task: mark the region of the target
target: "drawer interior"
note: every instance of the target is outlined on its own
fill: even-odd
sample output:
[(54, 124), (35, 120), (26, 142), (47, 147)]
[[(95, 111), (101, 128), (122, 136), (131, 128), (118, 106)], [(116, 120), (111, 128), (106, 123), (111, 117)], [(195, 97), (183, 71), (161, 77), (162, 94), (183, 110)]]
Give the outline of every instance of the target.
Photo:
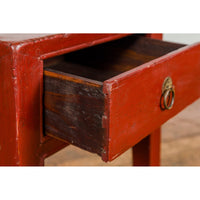
[[(106, 124), (110, 119), (106, 113), (113, 111), (108, 106), (108, 92), (104, 90), (105, 81), (115, 76), (132, 69), (145, 63), (184, 46), (185, 45), (176, 44), (147, 38), (143, 36), (132, 35), (113, 41), (76, 51), (52, 58), (44, 60), (44, 133), (62, 140), (86, 150), (100, 155), (105, 162), (119, 154), (119, 151), (113, 156), (109, 156), (115, 147), (111, 151), (108, 147), (113, 140), (113, 136), (110, 140), (110, 129), (106, 129)], [(118, 100), (119, 95), (112, 98), (112, 103)], [(127, 115), (129, 111), (121, 116)], [(138, 80), (135, 80), (141, 85)], [(121, 118), (119, 114), (117, 117)]]
[(112, 77), (136, 67), (149, 61), (159, 57), (179, 48), (185, 45), (161, 41), (144, 37), (142, 36), (132, 35), (127, 37), (103, 44), (94, 46), (70, 53), (52, 58), (44, 60), (44, 64), (45, 70), (54, 70), (65, 73), (71, 74), (82, 77), (102, 82)]

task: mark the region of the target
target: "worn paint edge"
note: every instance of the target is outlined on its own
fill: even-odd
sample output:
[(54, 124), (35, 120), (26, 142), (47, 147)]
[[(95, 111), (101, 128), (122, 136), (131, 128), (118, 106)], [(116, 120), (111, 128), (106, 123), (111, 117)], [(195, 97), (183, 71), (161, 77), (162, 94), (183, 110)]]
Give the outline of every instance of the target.
[[(128, 78), (132, 78), (133, 74), (141, 73), (141, 71), (145, 70), (147, 68), (151, 68), (157, 65), (173, 58), (178, 55), (182, 53), (185, 53), (191, 51), (191, 49), (197, 48), (200, 47), (200, 42), (196, 43), (193, 43), (195, 44), (185, 46), (173, 51), (166, 54), (160, 57), (145, 63), (136, 67), (132, 69), (122, 73), (109, 79), (104, 82), (108, 83), (112, 83), (120, 81), (126, 78), (126, 81)], [(114, 85), (113, 83), (113, 88), (118, 87), (117, 85), (119, 84)]]
[(103, 87), (103, 91), (105, 98), (104, 105), (105, 105), (104, 109), (104, 113), (102, 119), (102, 125), (105, 130), (105, 140), (104, 140), (105, 142), (103, 148), (102, 156), (102, 160), (106, 162), (109, 161), (109, 149), (110, 139), (109, 135), (110, 129), (110, 103), (111, 105), (110, 91), (109, 91), (110, 89), (109, 84), (108, 84), (104, 82)]
[(101, 82), (90, 79), (89, 79), (66, 73), (62, 74), (59, 71), (53, 70), (48, 69), (48, 71), (46, 70), (44, 70), (44, 75), (47, 76), (54, 78), (56, 78), (64, 80), (71, 81), (77, 83), (84, 84), (95, 87), (99, 88), (102, 87), (103, 83)]

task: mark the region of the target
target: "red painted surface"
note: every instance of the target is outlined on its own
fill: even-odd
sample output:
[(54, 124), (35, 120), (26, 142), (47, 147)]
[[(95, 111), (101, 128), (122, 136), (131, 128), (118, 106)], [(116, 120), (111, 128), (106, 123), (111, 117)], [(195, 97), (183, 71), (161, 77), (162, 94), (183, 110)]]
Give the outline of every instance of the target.
[[(139, 142), (153, 131), (162, 125), (166, 121), (187, 106), (200, 97), (200, 58), (199, 54), (200, 50), (200, 43), (193, 45), (184, 47), (151, 61), (131, 70), (110, 79), (104, 82), (104, 91), (107, 95), (107, 100), (108, 106), (106, 114), (107, 120), (106, 125), (109, 130), (109, 138), (110, 140), (108, 150), (109, 154), (105, 155), (104, 160), (112, 160), (132, 146)], [(166, 77), (169, 76), (172, 78), (175, 89), (175, 102), (173, 108), (170, 110), (161, 110), (160, 105), (160, 100), (162, 93), (162, 85)]]
[[(43, 105), (42, 101), (43, 89), (43, 59), (73, 51), (83, 48), (126, 36), (126, 34), (58, 34), (56, 35), (47, 35), (37, 38), (40, 35), (18, 35), (0, 36), (0, 77), (1, 81), (0, 88), (0, 125), (1, 129), (0, 140), (0, 165), (44, 165), (44, 158), (52, 154), (68, 144), (52, 138), (43, 136), (43, 118), (42, 114)], [(200, 69), (199, 53), (200, 49), (199, 45), (195, 45), (190, 47), (186, 47), (171, 54), (158, 59), (141, 66), (137, 71), (133, 70), (120, 76), (115, 80), (108, 81), (106, 87), (109, 92), (109, 98), (112, 99), (109, 105), (112, 111), (107, 113), (109, 117), (109, 122), (107, 125), (111, 132), (111, 138), (113, 139), (109, 148), (110, 153), (106, 159), (111, 160), (116, 156), (116, 152), (120, 150), (120, 154), (133, 143), (137, 144), (154, 130), (160, 126), (165, 120), (180, 111), (184, 106), (198, 98), (200, 94), (200, 81), (198, 77)], [(134, 161), (136, 165), (141, 165), (141, 162), (146, 163), (146, 165), (158, 165), (158, 159), (159, 139), (160, 133), (154, 133), (141, 143), (143, 151), (138, 151), (137, 145), (134, 151), (142, 153), (143, 157), (140, 156)], [(166, 75), (170, 75), (175, 86), (176, 94), (174, 108), (169, 111), (160, 111), (159, 104), (160, 91), (163, 79)], [(120, 104), (122, 101), (124, 106), (120, 106), (116, 98), (125, 93), (130, 94), (130, 99), (126, 101), (126, 97), (120, 98)], [(158, 39), (162, 38), (162, 34), (147, 34), (147, 37)], [(139, 99), (145, 100), (144, 95), (150, 95), (151, 101), (139, 101)], [(130, 132), (123, 133), (123, 128), (126, 123), (129, 128)], [(146, 114), (141, 114), (140, 109), (144, 110), (146, 108), (147, 110)], [(132, 122), (132, 116), (137, 116), (136, 121)], [(152, 84), (144, 85), (146, 79)], [(115, 113), (122, 113), (117, 119)], [(142, 157), (147, 161), (140, 161)], [(137, 104), (139, 107), (132, 107)], [(152, 111), (152, 106), (156, 106)], [(134, 85), (137, 81), (137, 87)], [(156, 66), (157, 70), (153, 70)], [(135, 96), (136, 92), (139, 96)], [(137, 134), (133, 133), (137, 130)], [(150, 147), (150, 151), (146, 150)], [(146, 158), (150, 159), (150, 163)]]
[(42, 100), (43, 90), (43, 59), (90, 46), (93, 45), (126, 36), (125, 34), (59, 34), (41, 37), (31, 35), (8, 35), (7, 37), (4, 35), (0, 36), (0, 77), (1, 81), (0, 88), (0, 92), (1, 96), (0, 101), (0, 125), (1, 129), (0, 140), (0, 165), (43, 165), (45, 157), (50, 155), (67, 145), (67, 144), (48, 137), (43, 137), (43, 118), (42, 114), (43, 104)]
[(133, 147), (133, 165), (136, 166), (159, 166), (160, 164), (160, 149), (161, 137), (161, 133), (160, 128), (155, 131), (142, 140)]
[[(159, 166), (160, 164), (160, 154), (161, 148), (160, 150), (161, 142), (160, 140), (161, 136), (161, 131), (159, 127), (157, 130), (152, 133), (145, 138), (140, 141), (132, 148), (133, 156), (133, 166)], [(163, 36), (162, 34), (146, 34), (146, 37), (150, 37), (150, 38), (162, 40)]]
[(18, 148), (17, 132), (16, 127), (17, 129), (16, 118), (16, 108), (14, 103), (13, 102), (15, 98), (15, 94), (14, 93), (16, 89), (15, 71), (13, 69), (13, 63), (12, 50), (10, 46), (5, 44), (0, 43), (0, 78), (1, 82), (0, 87), (0, 96), (1, 94), (0, 103), (0, 125), (1, 129), (0, 136), (0, 165), (14, 165), (19, 163)]
[(41, 163), (39, 164), (44, 165), (44, 159), (49, 156), (50, 156), (55, 153), (59, 150), (69, 145), (67, 144), (62, 141), (49, 137), (50, 138), (46, 137), (45, 136), (45, 141), (43, 141), (40, 145), (39, 154), (41, 157)]
[(18, 53), (29, 55), (36, 57), (39, 57), (40, 59), (44, 59), (59, 55), (73, 51), (91, 46), (102, 43), (117, 39), (124, 37), (130, 34), (58, 34), (56, 35), (47, 35), (49, 36), (39, 38), (26, 40), (21, 42), (17, 41), (13, 42), (15, 45), (20, 45), (20, 48), (18, 49)]
[(159, 33), (155, 34), (146, 34), (146, 38), (147, 37), (155, 39), (162, 40), (163, 36), (163, 34), (157, 34)]

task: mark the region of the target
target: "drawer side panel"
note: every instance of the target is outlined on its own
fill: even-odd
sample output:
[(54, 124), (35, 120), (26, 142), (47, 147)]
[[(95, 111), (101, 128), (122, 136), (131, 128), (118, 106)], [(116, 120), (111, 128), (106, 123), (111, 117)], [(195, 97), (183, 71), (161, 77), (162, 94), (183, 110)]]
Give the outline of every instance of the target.
[(48, 71), (48, 69), (45, 69), (44, 74), (44, 89), (45, 93), (44, 96), (44, 105), (45, 109), (44, 112), (45, 132), (46, 134), (68, 142), (91, 152), (101, 155), (103, 150), (104, 136), (105, 132), (102, 126), (102, 117), (104, 113), (104, 96), (102, 92), (102, 85), (87, 82), (83, 80), (72, 77), (65, 74), (60, 74), (60, 72)]

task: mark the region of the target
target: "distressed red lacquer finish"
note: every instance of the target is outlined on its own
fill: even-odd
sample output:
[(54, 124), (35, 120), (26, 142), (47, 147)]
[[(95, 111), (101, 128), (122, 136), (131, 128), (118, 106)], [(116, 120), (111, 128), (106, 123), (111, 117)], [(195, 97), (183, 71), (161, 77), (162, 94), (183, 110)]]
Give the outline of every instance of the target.
[(51, 57), (94, 45), (123, 37), (129, 34), (67, 34), (45, 35), (39, 35), (0, 35), (0, 80), (1, 78), (0, 91), (1, 96), (0, 101), (0, 125), (1, 129), (0, 136), (0, 165), (44, 165), (44, 158), (64, 147), (68, 144), (46, 136), (43, 136), (43, 103), (42, 99), (43, 93), (43, 59)]
[[(146, 137), (160, 126), (167, 120), (179, 112), (188, 105), (200, 97), (200, 59), (199, 55), (200, 51), (200, 43), (198, 43), (193, 45), (184, 47), (135, 68), (110, 79), (104, 82), (104, 91), (107, 95), (107, 101), (108, 107), (106, 113), (105, 127), (109, 130), (109, 140), (110, 140), (108, 148), (105, 152), (110, 152), (105, 156), (104, 160), (112, 160), (126, 150), (139, 142)], [(162, 94), (162, 86), (166, 77), (171, 77), (175, 88), (175, 100), (173, 108), (170, 110), (162, 110), (160, 106), (160, 102)]]
[[(140, 141), (132, 148), (133, 154), (133, 165), (136, 166), (159, 166), (160, 164), (160, 159), (161, 143), (161, 139), (160, 141), (161, 135), (161, 128), (159, 128), (155, 131), (154, 131), (151, 133), (145, 138)], [(154, 39), (162, 40), (163, 36), (163, 34), (146, 34), (146, 38), (147, 37)]]

